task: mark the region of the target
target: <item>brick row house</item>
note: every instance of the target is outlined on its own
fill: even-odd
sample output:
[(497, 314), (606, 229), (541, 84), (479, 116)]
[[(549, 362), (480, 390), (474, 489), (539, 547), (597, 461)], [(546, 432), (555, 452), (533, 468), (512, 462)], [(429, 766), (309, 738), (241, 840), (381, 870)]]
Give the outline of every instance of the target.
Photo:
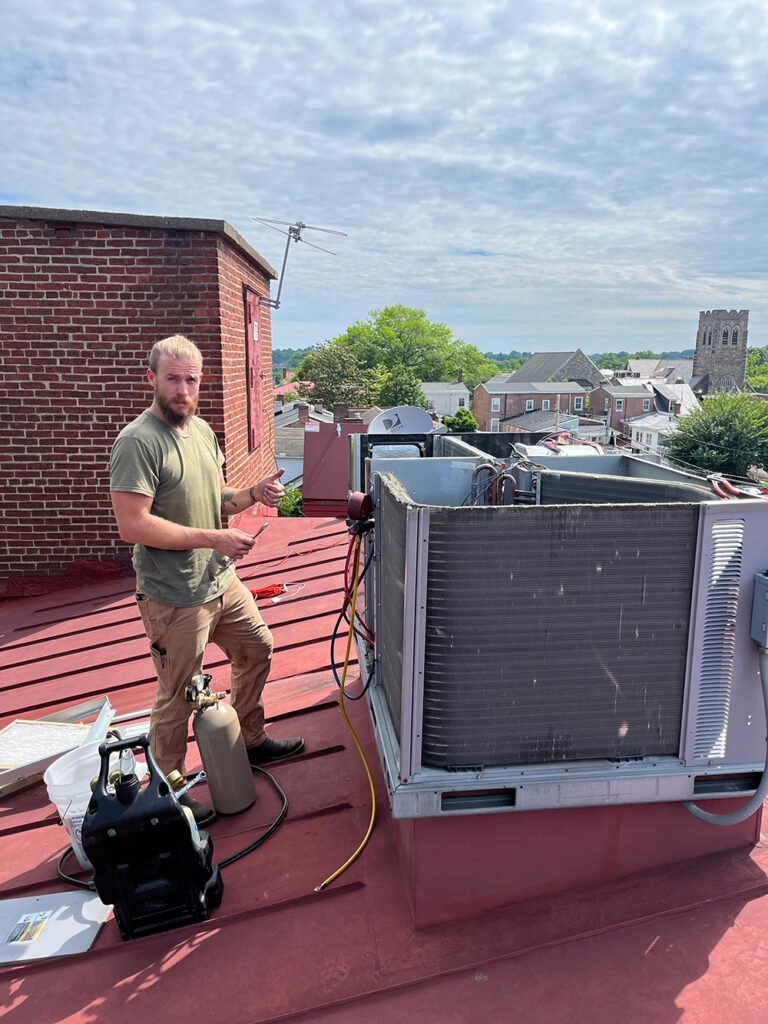
[(587, 389), (579, 384), (571, 382), (536, 382), (518, 381), (509, 375), (501, 375), (480, 384), (474, 389), (473, 414), (481, 431), (505, 432), (507, 421), (535, 411), (583, 415), (587, 407)]
[(117, 534), (108, 493), (108, 459), (113, 440), (124, 424), (148, 407), (152, 397), (146, 378), (147, 355), (154, 340), (176, 333), (187, 334), (202, 351), (205, 365), (199, 412), (214, 428), (225, 455), (227, 480), (239, 488), (274, 468), (271, 350), (270, 282), (277, 276), (273, 268), (226, 222), (71, 210), (2, 206), (0, 210), (0, 413), (3, 423), (2, 468), (5, 484), (0, 498), (3, 532), (0, 541), (0, 597), (47, 591), (59, 584), (114, 573), (127, 563), (130, 552)]
[(606, 419), (607, 440), (625, 433), (625, 421), (636, 416), (655, 411), (655, 396), (652, 387), (641, 384), (635, 385), (604, 385), (595, 389), (590, 396), (590, 414)]

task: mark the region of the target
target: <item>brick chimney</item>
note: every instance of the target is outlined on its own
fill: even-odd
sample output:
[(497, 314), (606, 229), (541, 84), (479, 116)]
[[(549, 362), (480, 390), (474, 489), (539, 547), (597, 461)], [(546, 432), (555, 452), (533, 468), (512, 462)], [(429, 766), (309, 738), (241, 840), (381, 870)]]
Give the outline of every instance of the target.
[(462, 384), (463, 380), (463, 369), (459, 367), (457, 378), (457, 382)]
[(284, 404), (284, 396), (281, 394), (275, 394), (274, 399), (275, 403), (282, 407)]
[(298, 404), (297, 408), (298, 412), (298, 421), (302, 423), (306, 423), (309, 419), (309, 406), (307, 402), (303, 402)]
[(673, 406), (673, 413), (675, 417), (679, 417), (681, 412), (681, 401), (676, 401)]
[(347, 403), (334, 403), (333, 408), (333, 412), (334, 422), (342, 422), (348, 419), (349, 407)]
[(315, 400), (314, 403), (314, 407), (316, 411), (321, 412), (323, 411), (323, 401), (321, 400)]

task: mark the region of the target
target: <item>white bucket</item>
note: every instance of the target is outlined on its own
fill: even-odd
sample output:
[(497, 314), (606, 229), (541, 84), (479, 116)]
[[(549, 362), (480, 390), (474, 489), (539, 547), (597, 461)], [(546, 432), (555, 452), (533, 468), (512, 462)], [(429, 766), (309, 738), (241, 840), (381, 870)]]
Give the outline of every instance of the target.
[(79, 864), (85, 869), (92, 869), (92, 865), (85, 854), (82, 844), (81, 832), (83, 819), (91, 796), (90, 780), (99, 775), (101, 760), (98, 750), (102, 740), (84, 744), (80, 747), (63, 755), (50, 765), (43, 776), (51, 802), (55, 804)]

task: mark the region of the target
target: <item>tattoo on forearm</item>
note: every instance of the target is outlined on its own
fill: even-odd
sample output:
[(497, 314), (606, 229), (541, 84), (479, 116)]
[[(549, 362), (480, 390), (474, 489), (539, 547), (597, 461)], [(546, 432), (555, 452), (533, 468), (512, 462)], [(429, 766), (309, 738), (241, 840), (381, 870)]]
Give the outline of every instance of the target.
[(258, 498), (256, 494), (256, 486), (254, 485), (249, 489), (249, 493), (251, 500), (254, 504), (258, 502)]
[(235, 509), (237, 508), (237, 502), (235, 501), (234, 492), (231, 490), (222, 490), (221, 503), (222, 510), (226, 510), (227, 506), (230, 505)]

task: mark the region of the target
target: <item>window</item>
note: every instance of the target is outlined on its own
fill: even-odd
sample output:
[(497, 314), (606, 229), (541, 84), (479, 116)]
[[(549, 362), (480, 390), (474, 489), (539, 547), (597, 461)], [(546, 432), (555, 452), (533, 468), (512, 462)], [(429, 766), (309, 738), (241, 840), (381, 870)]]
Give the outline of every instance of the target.
[(608, 411), (610, 407), (610, 399), (606, 397), (605, 402), (605, 411)]
[(712, 334), (711, 329), (708, 334), (708, 345), (711, 346), (712, 344)]
[(465, 406), (465, 398), (463, 397), (459, 397), (458, 403), (458, 407), (460, 408), (464, 408)]
[(526, 412), (534, 410), (534, 399), (527, 399), (526, 401), (525, 410)]
[(648, 399), (643, 399), (643, 403), (642, 407), (644, 413), (650, 411), (650, 398), (646, 398)]
[(624, 407), (624, 398), (617, 398), (615, 407), (617, 412), (622, 412)]
[(646, 433), (646, 442), (648, 446), (652, 446), (653, 437), (654, 436), (650, 433)]
[(732, 333), (731, 342), (732, 347), (738, 345), (738, 328), (734, 328)]
[(493, 432), (499, 432), (499, 418), (492, 418), (490, 421), (490, 430)]
[(574, 411), (583, 411), (583, 396), (575, 396), (574, 401)]
[(727, 346), (728, 342), (728, 330), (727, 328), (723, 330), (722, 337), (722, 344)]
[(491, 402), (491, 411), (496, 412), (500, 411), (500, 397), (492, 397)]
[(545, 399), (543, 400), (542, 401), (542, 411), (549, 411), (550, 409), (550, 400), (546, 399)]

